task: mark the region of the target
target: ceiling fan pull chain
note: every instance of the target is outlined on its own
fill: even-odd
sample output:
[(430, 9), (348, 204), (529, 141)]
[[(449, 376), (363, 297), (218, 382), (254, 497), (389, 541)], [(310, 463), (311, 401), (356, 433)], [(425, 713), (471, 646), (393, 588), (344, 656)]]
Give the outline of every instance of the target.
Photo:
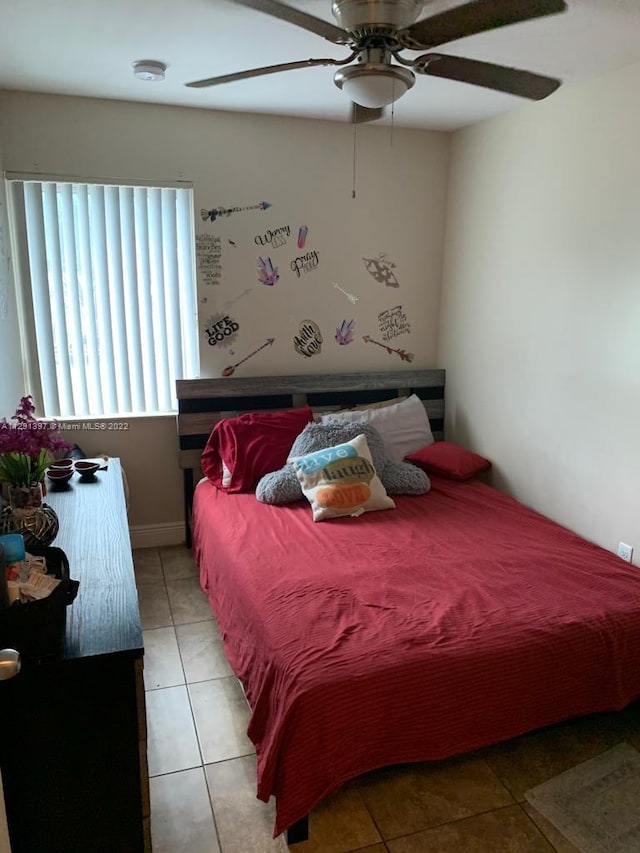
[(356, 153), (357, 131), (357, 125), (355, 122), (353, 125), (353, 153), (352, 176), (352, 199), (356, 199)]
[(391, 120), (390, 143), (390, 147), (393, 147), (394, 122), (395, 110), (395, 99), (396, 101), (395, 92), (395, 78), (393, 78), (392, 83), (392, 92), (393, 100), (391, 106)]

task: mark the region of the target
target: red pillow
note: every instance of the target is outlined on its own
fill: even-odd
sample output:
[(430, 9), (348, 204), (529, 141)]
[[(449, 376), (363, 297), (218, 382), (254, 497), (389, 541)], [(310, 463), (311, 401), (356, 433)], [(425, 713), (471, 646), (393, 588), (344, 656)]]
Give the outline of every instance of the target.
[[(231, 492), (252, 491), (264, 474), (280, 469), (285, 463), (290, 449), (295, 439), (314, 416), (308, 405), (300, 409), (250, 413), (234, 418), (223, 419), (214, 426), (201, 457), (202, 470), (206, 477), (218, 488)], [(223, 473), (223, 462), (229, 472)]]
[(440, 441), (424, 447), (405, 458), (407, 461), (423, 469), (424, 471), (450, 479), (464, 481), (485, 470), (491, 466), (491, 461), (454, 443), (444, 441)]

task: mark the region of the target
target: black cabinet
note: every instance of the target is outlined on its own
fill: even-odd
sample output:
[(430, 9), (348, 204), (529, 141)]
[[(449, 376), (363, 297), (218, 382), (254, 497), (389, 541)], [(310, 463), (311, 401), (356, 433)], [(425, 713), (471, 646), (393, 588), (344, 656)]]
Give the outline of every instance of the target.
[(109, 459), (108, 470), (99, 472), (94, 482), (81, 483), (75, 475), (68, 490), (49, 494), (46, 498), (60, 516), (60, 531), (54, 543), (68, 554), (72, 576), (80, 581), (78, 596), (67, 612), (65, 651), (61, 659), (23, 668), (17, 677), (0, 683), (0, 757), (12, 853), (137, 853), (151, 850), (146, 745), (146, 724), (142, 670), (143, 645), (119, 460)]

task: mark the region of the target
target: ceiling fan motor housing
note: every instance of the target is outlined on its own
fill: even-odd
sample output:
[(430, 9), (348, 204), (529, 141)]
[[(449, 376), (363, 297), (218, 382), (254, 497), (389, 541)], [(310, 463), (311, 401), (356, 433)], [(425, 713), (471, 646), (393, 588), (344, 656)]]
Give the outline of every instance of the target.
[(393, 31), (403, 29), (412, 24), (418, 17), (424, 4), (424, 0), (333, 0), (332, 11), (340, 27), (354, 33), (374, 27), (387, 28)]

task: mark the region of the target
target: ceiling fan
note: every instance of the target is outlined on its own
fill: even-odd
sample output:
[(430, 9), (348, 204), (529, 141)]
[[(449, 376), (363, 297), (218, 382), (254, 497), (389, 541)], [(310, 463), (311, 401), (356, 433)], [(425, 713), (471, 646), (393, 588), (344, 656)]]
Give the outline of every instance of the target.
[(427, 51), (460, 38), (507, 25), (563, 12), (568, 8), (564, 0), (474, 0), (417, 21), (426, 0), (333, 0), (332, 11), (338, 26), (276, 0), (232, 0), (237, 3), (308, 30), (335, 44), (347, 46), (352, 52), (344, 59), (310, 59), (267, 66), (186, 83), (191, 88), (202, 88), (279, 72), (317, 66), (341, 66), (334, 76), (334, 82), (353, 101), (353, 122), (371, 121), (381, 117), (385, 107), (406, 93), (415, 84), (415, 74), (430, 75), (472, 84), (536, 100), (544, 99), (560, 86), (559, 80), (518, 69), (436, 52), (428, 52), (411, 59), (401, 56), (402, 51)]

